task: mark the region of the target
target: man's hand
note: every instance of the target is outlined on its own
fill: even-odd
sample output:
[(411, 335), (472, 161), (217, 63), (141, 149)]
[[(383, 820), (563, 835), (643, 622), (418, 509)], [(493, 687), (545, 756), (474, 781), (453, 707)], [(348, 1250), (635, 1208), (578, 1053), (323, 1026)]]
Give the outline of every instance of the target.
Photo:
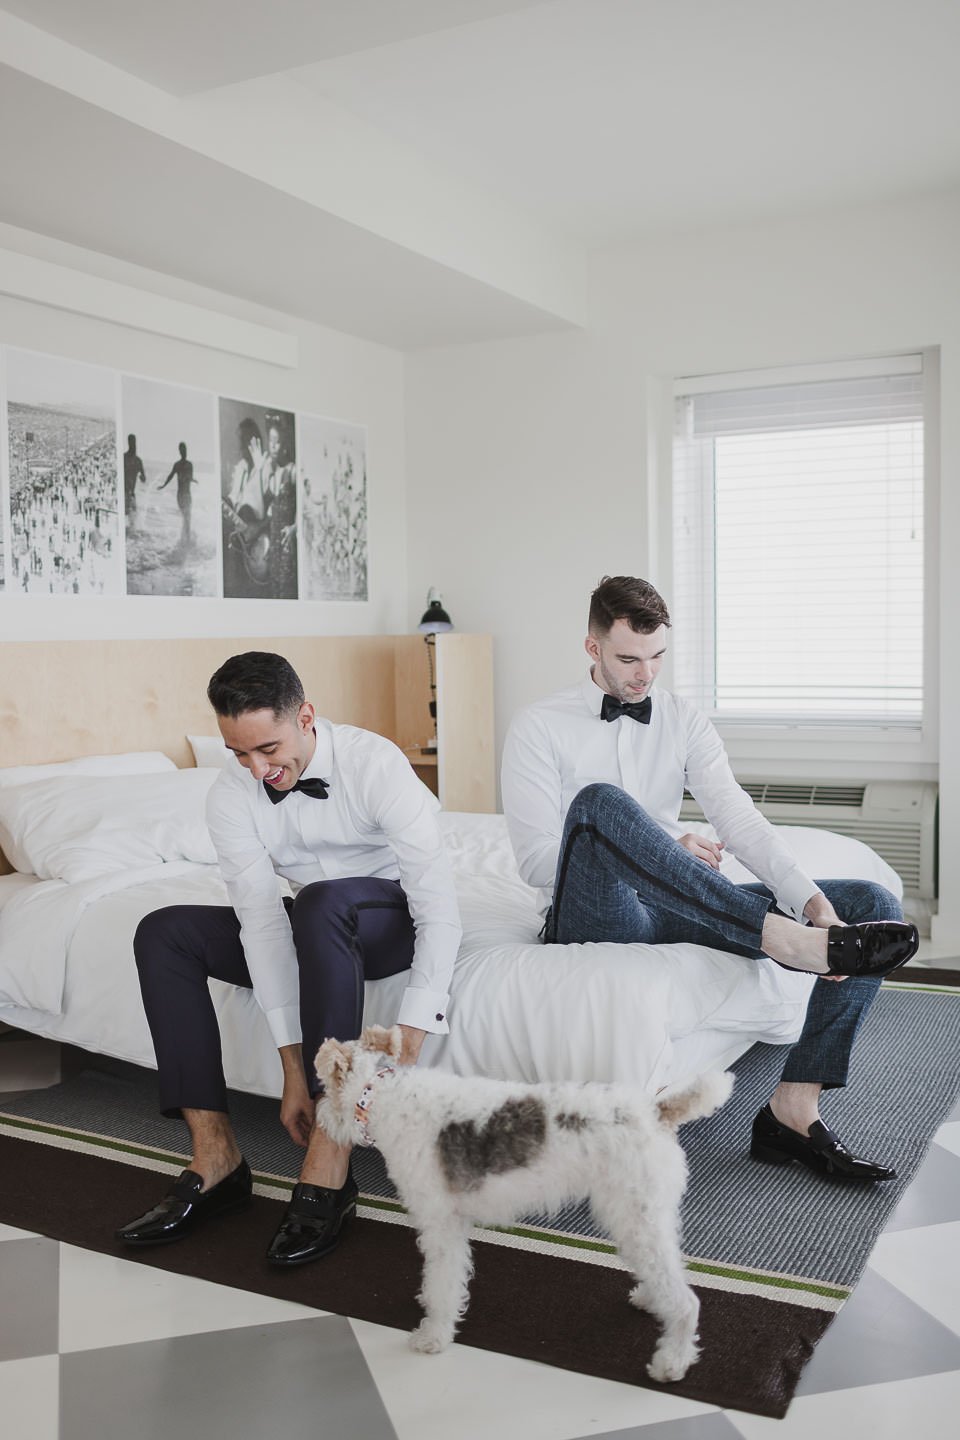
[(696, 858), (710, 865), (714, 870), (719, 870), (724, 845), (697, 834), (689, 833), (680, 837), (676, 842)]
[(399, 1025), (402, 1035), (402, 1046), (399, 1058), (399, 1064), (412, 1065), (417, 1062), (426, 1032), (420, 1029), (406, 1025)]
[[(804, 916), (815, 928), (827, 928), (833, 925), (843, 925), (842, 921), (827, 897), (820, 892), (816, 892), (807, 902), (803, 912)], [(825, 980), (840, 983), (849, 978), (844, 975), (825, 975), (818, 978)]]
[(281, 1046), (279, 1052), (283, 1068), (284, 1078), (280, 1109), (281, 1123), (296, 1145), (307, 1148), (315, 1121), (315, 1102), (309, 1094), (303, 1066), (301, 1045)]
[(827, 928), (833, 925), (843, 925), (842, 921), (825, 895), (818, 891), (806, 903), (803, 913), (813, 926), (820, 928)]

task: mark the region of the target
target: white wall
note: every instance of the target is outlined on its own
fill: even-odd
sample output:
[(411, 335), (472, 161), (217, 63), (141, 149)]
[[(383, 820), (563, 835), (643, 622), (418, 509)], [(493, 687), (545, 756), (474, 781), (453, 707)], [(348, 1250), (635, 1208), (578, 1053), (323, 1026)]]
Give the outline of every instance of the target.
[[(37, 350), (276, 407), (353, 421), (367, 426), (370, 601), (363, 603), (163, 597), (23, 596), (9, 587), (0, 594), (0, 638), (15, 639), (391, 633), (406, 627), (407, 595), (403, 396), (403, 367), (401, 353), (123, 264), (0, 225), (0, 244), (134, 287), (293, 334), (299, 345), (299, 365), (291, 369), (0, 294), (0, 344)], [(78, 273), (77, 292), (82, 296), (83, 282)], [(211, 337), (216, 329), (216, 316), (211, 316)]]
[[(459, 628), (490, 631), (495, 635), (498, 734), (516, 707), (578, 677), (588, 591), (603, 573), (644, 573), (669, 594), (669, 569), (658, 527), (669, 469), (669, 382), (674, 376), (898, 352), (922, 346), (940, 346), (942, 380), (940, 559), (940, 703), (940, 717), (960, 714), (960, 678), (954, 622), (960, 601), (960, 324), (960, 194), (747, 229), (671, 237), (594, 261), (590, 328), (582, 333), (422, 353), (407, 359), (410, 611), (417, 610), (427, 583), (439, 584)], [(960, 751), (954, 752), (951, 723), (941, 750), (941, 874), (960, 864)], [(938, 934), (960, 937), (960, 891), (946, 884)], [(863, 763), (835, 746), (829, 751), (840, 767)], [(914, 755), (905, 752), (895, 773), (905, 773)]]

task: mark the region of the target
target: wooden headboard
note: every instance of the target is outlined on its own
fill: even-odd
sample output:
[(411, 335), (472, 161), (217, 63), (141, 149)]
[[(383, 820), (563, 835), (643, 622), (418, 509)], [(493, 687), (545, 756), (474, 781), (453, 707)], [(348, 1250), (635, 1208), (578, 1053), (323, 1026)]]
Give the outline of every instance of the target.
[[(336, 722), (358, 725), (387, 736), (407, 751), (426, 742), (430, 731), (428, 657), (421, 635), (374, 636), (65, 641), (16, 641), (0, 643), (0, 766), (43, 764), (87, 755), (162, 750), (181, 768), (194, 764), (186, 734), (216, 735), (216, 723), (205, 693), (210, 675), (230, 656), (250, 649), (281, 652), (294, 666), (319, 713)], [(466, 748), (484, 764), (483, 786), (444, 795), (442, 772), (440, 795), (449, 809), (492, 809), (485, 796), (492, 795), (492, 687), (489, 637), (446, 634), (438, 639), (449, 652), (448, 673), (462, 673), (467, 656), (475, 688), (470, 705), (457, 707), (480, 725), (475, 735), (464, 737), (462, 720), (450, 750)], [(10, 869), (0, 854), (0, 873)]]

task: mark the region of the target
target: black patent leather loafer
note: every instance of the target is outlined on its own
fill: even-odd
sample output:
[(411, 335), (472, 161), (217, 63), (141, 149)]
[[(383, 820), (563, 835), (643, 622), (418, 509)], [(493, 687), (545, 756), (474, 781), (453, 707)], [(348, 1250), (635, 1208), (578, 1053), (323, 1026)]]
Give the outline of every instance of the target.
[(832, 926), (828, 928), (827, 957), (830, 975), (879, 977), (888, 974), (905, 964), (915, 955), (919, 947), (919, 933), (915, 925), (887, 920), (878, 920), (847, 926)]
[(838, 1181), (887, 1181), (897, 1177), (894, 1169), (853, 1155), (834, 1132), (820, 1120), (814, 1122), (806, 1136), (781, 1124), (767, 1104), (756, 1116), (752, 1130), (751, 1157), (769, 1164), (782, 1165), (796, 1161), (821, 1174)]
[(355, 1212), (358, 1188), (349, 1172), (344, 1186), (339, 1190), (302, 1183), (295, 1185), (288, 1209), (267, 1250), (267, 1259), (273, 1266), (290, 1267), (305, 1264), (328, 1253), (338, 1244), (344, 1223)]
[(203, 1191), (203, 1178), (191, 1169), (184, 1170), (174, 1183), (168, 1194), (148, 1212), (115, 1232), (117, 1239), (130, 1246), (145, 1246), (171, 1243), (181, 1239), (203, 1221), (244, 1208), (252, 1202), (252, 1176), (247, 1162), (243, 1159), (237, 1168), (210, 1190)]

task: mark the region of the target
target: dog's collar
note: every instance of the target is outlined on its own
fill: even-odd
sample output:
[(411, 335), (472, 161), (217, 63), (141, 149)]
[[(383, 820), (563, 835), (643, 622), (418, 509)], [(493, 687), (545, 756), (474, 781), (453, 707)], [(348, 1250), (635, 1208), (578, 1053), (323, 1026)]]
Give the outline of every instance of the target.
[(374, 1143), (369, 1134), (368, 1126), (369, 1112), (373, 1099), (374, 1089), (376, 1082), (395, 1071), (395, 1067), (390, 1064), (379, 1069), (372, 1078), (363, 1088), (355, 1106), (355, 1144), (363, 1146), (370, 1146)]

